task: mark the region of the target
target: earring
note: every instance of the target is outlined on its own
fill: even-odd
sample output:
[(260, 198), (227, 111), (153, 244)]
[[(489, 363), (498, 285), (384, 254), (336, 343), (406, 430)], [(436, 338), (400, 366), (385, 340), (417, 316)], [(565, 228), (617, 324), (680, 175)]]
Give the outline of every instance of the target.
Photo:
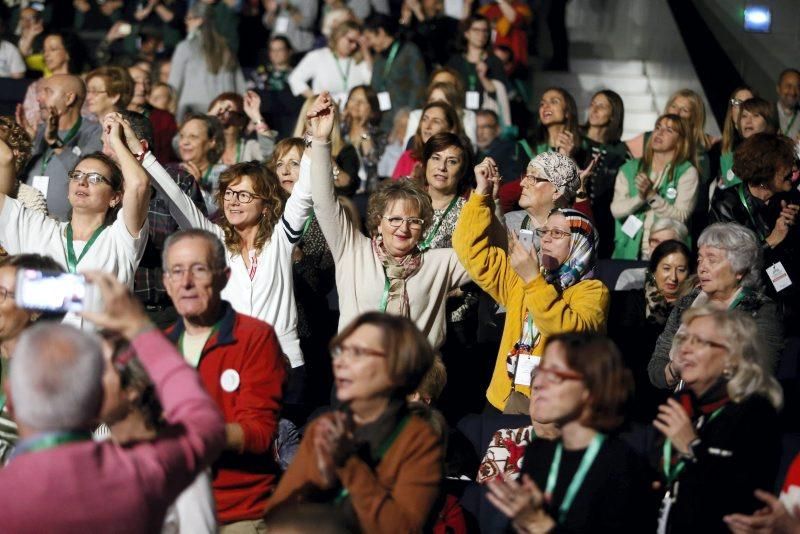
[(733, 377), (735, 369), (730, 365), (728, 364), (727, 363), (722, 372), (722, 375), (725, 380), (729, 380)]
[(380, 243), (383, 241), (383, 236), (380, 232), (376, 237), (377, 242)]

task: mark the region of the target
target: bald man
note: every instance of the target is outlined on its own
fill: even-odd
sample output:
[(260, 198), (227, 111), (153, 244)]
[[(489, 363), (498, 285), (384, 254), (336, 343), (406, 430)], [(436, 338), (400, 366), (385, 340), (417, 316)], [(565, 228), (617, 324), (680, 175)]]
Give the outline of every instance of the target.
[(62, 221), (67, 220), (70, 208), (68, 200), (68, 172), (72, 170), (82, 155), (102, 150), (102, 132), (100, 124), (81, 119), (80, 111), (86, 97), (86, 89), (83, 81), (78, 76), (59, 74), (42, 80), (38, 85), (37, 99), (43, 123), (38, 126), (33, 145), (33, 157), (29, 165), (26, 180), (27, 184), (42, 191), (47, 200), (48, 213), (52, 217)]

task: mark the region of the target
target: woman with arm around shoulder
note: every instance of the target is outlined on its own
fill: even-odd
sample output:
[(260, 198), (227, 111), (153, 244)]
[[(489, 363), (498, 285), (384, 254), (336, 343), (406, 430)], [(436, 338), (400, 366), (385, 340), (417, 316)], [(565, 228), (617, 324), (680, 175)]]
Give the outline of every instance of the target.
[[(495, 163), (489, 157), (475, 168), (477, 187), (465, 205), (453, 236), (453, 246), (473, 280), (508, 311), (492, 380), (487, 391), (487, 401), (496, 409), (524, 413), (528, 403), (517, 396), (529, 397), (531, 370), (538, 362), (547, 339), (552, 335), (569, 331), (605, 331), (610, 291), (601, 282), (592, 279), (597, 238), (594, 226), (586, 216), (572, 209), (554, 208), (543, 226), (536, 229), (540, 244), (540, 251), (535, 245), (528, 250), (512, 232), (506, 237), (501, 223), (494, 217), (493, 184), (499, 180)], [(572, 159), (557, 153), (549, 153), (542, 158), (548, 164), (532, 167), (533, 175), (537, 181), (548, 181), (556, 198), (569, 189), (574, 191), (579, 180), (577, 169)], [(515, 392), (517, 408), (507, 405)]]
[(774, 366), (783, 347), (783, 329), (776, 303), (765, 296), (761, 288), (762, 253), (755, 235), (751, 230), (734, 223), (715, 223), (704, 230), (698, 241), (697, 272), (699, 287), (675, 303), (663, 331), (656, 341), (655, 347), (648, 366), (648, 371), (651, 383), (658, 388), (665, 389), (676, 386), (681, 378), (681, 373), (675, 362), (677, 348), (673, 341), (676, 335), (681, 334), (681, 317), (687, 309), (707, 304), (721, 310), (741, 310), (754, 318), (764, 339), (770, 369)]
[(777, 411), (782, 403), (782, 390), (773, 375), (756, 321), (740, 310), (731, 312), (708, 305), (689, 309), (683, 316), (681, 331), (676, 336), (677, 349), (675, 363), (686, 387), (661, 407), (653, 425), (664, 436), (653, 454), (662, 477), (664, 496), (660, 523), (668, 533), (687, 532), (729, 532), (723, 517), (732, 513), (751, 514), (762, 506), (753, 494), (756, 489), (771, 490), (777, 473), (781, 447), (780, 429)]
[[(434, 218), (430, 197), (416, 184), (408, 180), (385, 183), (369, 198), (366, 224), (370, 237), (364, 236), (352, 223), (335, 197), (331, 169), (329, 131), (322, 137), (314, 136), (311, 149), (312, 194), (314, 202), (314, 212), (334, 258), (340, 311), (340, 329), (360, 313), (374, 310), (411, 317), (435, 348), (441, 347), (445, 334), (446, 296), (450, 291), (467, 283), (469, 278), (451, 249), (420, 250), (419, 243)], [(321, 98), (330, 100), (330, 96), (324, 93)]]
[(648, 489), (641, 463), (627, 444), (613, 434), (624, 420), (624, 407), (631, 390), (632, 382), (615, 345), (604, 337), (589, 333), (571, 333), (556, 336), (548, 340), (541, 363), (534, 376), (535, 414), (537, 422), (554, 424), (561, 434), (556, 440), (536, 439), (527, 446), (522, 465), (522, 482), (506, 481), (498, 477), (488, 484), (488, 500), (510, 519), (514, 531), (520, 533), (571, 532), (647, 532)]
[(442, 476), (442, 446), (440, 438), (424, 420), (409, 414), (405, 396), (414, 391), (434, 360), (433, 350), (423, 334), (406, 318), (370, 311), (357, 317), (332, 340), (330, 345), (337, 396), (341, 409), (322, 416), (311, 424), (300, 445), (298, 452), (267, 505), (266, 513), (286, 502), (320, 501), (337, 504), (353, 525), (363, 532), (420, 532), (437, 497)]
[(616, 219), (613, 258), (634, 260), (649, 255), (648, 239), (651, 227), (657, 218), (668, 218), (687, 223), (694, 208), (698, 192), (698, 172), (694, 165), (695, 157), (685, 124), (678, 115), (663, 115), (657, 119), (654, 133), (648, 141), (643, 158), (629, 161), (622, 166), (615, 182), (613, 199), (610, 207), (612, 215)]

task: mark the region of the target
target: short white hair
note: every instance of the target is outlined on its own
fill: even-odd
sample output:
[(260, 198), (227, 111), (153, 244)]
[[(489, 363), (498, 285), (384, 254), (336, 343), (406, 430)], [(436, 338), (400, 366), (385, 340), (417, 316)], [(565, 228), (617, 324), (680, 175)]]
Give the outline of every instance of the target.
[(734, 273), (742, 276), (741, 286), (752, 288), (761, 288), (762, 249), (754, 232), (748, 228), (736, 223), (714, 223), (703, 230), (698, 240), (698, 247), (705, 246), (724, 250)]
[(690, 245), (689, 240), (689, 230), (685, 224), (677, 220), (666, 217), (664, 218), (658, 218), (651, 227), (650, 231), (650, 235), (663, 231), (669, 230), (675, 233), (675, 239), (682, 242), (688, 246)]
[(11, 359), (10, 376), (10, 391), (13, 402), (15, 420), (37, 431), (52, 431), (90, 428), (98, 416), (103, 398), (102, 376), (104, 371), (104, 363), (100, 340), (95, 336), (81, 331), (74, 327), (62, 324), (46, 323), (32, 326), (21, 334)]

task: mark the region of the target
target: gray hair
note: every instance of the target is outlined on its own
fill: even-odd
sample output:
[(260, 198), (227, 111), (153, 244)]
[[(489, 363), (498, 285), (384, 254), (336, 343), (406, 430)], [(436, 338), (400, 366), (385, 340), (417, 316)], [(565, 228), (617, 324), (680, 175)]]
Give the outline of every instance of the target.
[(752, 395), (759, 394), (767, 398), (777, 410), (781, 407), (783, 400), (782, 388), (771, 373), (775, 363), (770, 361), (764, 340), (753, 318), (740, 310), (719, 310), (706, 304), (701, 306), (689, 308), (684, 314), (682, 319), (683, 325), (687, 325), (696, 318), (709, 317), (714, 321), (716, 329), (728, 344), (729, 356), (726, 365), (732, 372), (727, 385), (728, 396), (735, 402), (741, 402)]
[(162, 270), (167, 271), (168, 269), (167, 260), (169, 249), (174, 245), (183, 239), (198, 238), (206, 240), (210, 246), (212, 252), (210, 269), (221, 271), (227, 267), (226, 251), (225, 246), (221, 240), (213, 233), (202, 229), (188, 229), (176, 232), (168, 236), (163, 245), (162, 258)]
[(658, 218), (653, 224), (650, 230), (650, 235), (659, 232), (669, 230), (674, 232), (676, 236), (675, 239), (689, 246), (689, 230), (685, 224), (677, 220), (670, 218)]
[(88, 429), (93, 425), (99, 413), (103, 398), (102, 376), (104, 371), (104, 363), (100, 340), (95, 336), (65, 324), (44, 323), (30, 327), (20, 337), (12, 357), (9, 380), (15, 418), (18, 422), (38, 431), (50, 431)]
[(707, 246), (724, 250), (734, 273), (742, 276), (741, 287), (757, 288), (761, 287), (761, 279), (760, 272), (762, 261), (762, 251), (754, 232), (740, 224), (732, 223), (714, 223), (706, 228), (701, 234), (698, 240), (698, 247)]

